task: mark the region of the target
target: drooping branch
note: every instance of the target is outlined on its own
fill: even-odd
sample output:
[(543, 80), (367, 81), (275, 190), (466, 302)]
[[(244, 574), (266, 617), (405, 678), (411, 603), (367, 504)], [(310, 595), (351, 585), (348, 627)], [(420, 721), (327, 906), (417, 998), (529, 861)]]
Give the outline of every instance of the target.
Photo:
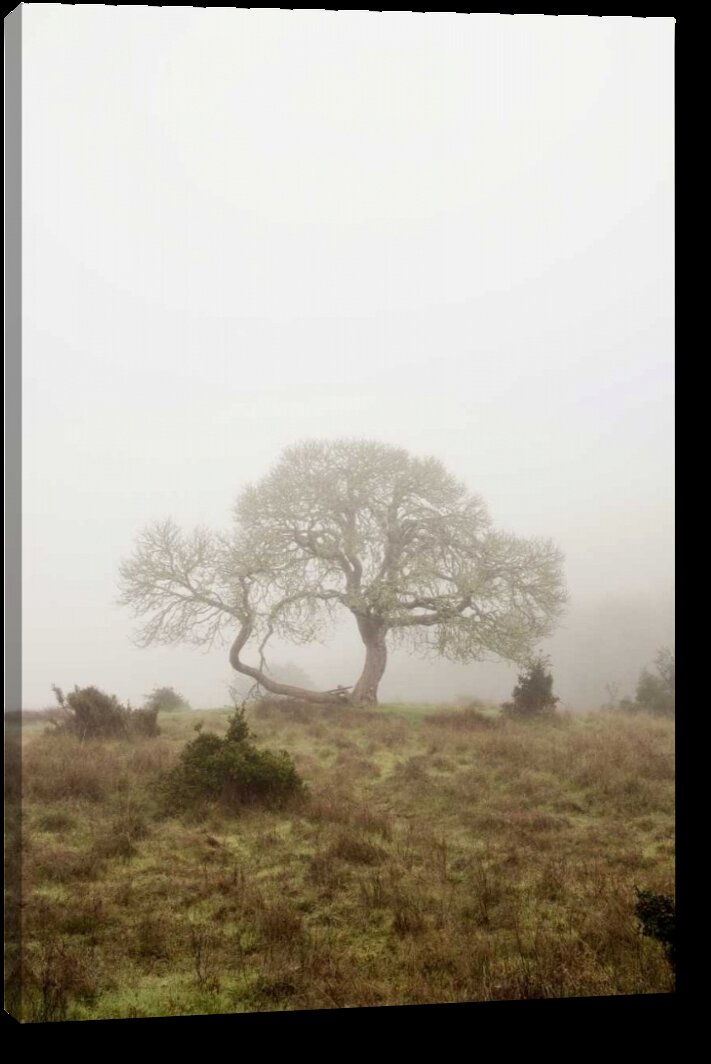
[[(335, 695), (342, 701), (350, 701), (345, 688), (322, 692), (318, 692), (274, 680), (260, 667), (250, 666), (241, 660), (240, 656), (242, 651), (254, 632), (254, 621), (250, 618), (244, 621), (230, 648), (229, 659), (231, 666), (238, 672), (251, 678), (263, 688), (273, 694), (304, 700), (318, 704), (333, 704)], [(260, 652), (263, 664), (263, 642), (260, 647)]]
[(255, 630), (254, 612), (250, 611), (230, 649), (230, 663), (235, 670), (254, 679), (256, 684), (273, 693), (306, 700), (318, 703), (334, 701), (333, 695), (337, 695), (341, 701), (347, 701), (349, 687), (343, 686), (323, 692), (319, 692), (274, 680), (269, 674), (266, 658), (266, 648), (286, 610), (304, 600), (315, 599), (325, 602), (342, 599), (341, 593), (334, 592), (299, 592), (281, 599), (272, 606), (268, 615), (263, 622), (264, 633), (258, 647), (259, 666), (250, 666), (242, 661), (240, 655)]

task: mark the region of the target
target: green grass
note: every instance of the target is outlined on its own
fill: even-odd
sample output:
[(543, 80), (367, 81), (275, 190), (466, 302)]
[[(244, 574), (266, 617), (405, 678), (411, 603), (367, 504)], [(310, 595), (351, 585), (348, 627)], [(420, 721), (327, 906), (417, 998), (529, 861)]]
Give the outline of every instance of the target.
[(530, 724), (509, 721), (482, 725), (477, 717), (422, 705), (387, 705), (372, 711), (310, 709), (291, 716), (274, 707), (251, 711), (251, 725), (259, 746), (288, 750), (309, 787), (309, 800), (286, 811), (246, 810), (236, 817), (216, 807), (180, 817), (163, 814), (152, 789), (159, 773), (174, 764), (197, 721), (222, 735), (226, 729), (227, 709), (163, 715), (158, 739), (77, 742), (72, 736), (49, 736), (36, 726), (24, 730), (23, 817), (23, 1019), (108, 1018), (523, 998), (668, 992), (674, 985), (661, 946), (641, 935), (634, 915), (635, 887), (674, 893), (674, 726), (668, 719), (602, 714)]

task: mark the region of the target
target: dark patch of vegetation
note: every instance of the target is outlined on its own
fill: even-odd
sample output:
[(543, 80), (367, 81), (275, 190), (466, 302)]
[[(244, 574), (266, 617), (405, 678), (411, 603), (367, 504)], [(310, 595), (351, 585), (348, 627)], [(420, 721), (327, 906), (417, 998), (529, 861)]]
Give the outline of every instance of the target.
[(637, 889), (637, 901), (635, 907), (635, 913), (642, 926), (642, 932), (645, 936), (655, 939), (661, 943), (673, 972), (676, 972), (676, 934), (675, 901), (671, 896)]
[(542, 655), (532, 659), (524, 671), (519, 674), (518, 682), (513, 691), (513, 701), (502, 705), (502, 709), (507, 716), (523, 719), (539, 718), (553, 714), (559, 699), (553, 695), (553, 677), (549, 670), (549, 660)]
[(154, 707), (146, 707), (130, 712), (129, 721), (129, 731), (133, 731), (137, 735), (151, 738), (160, 735), (160, 729), (157, 721), (158, 715), (158, 709)]
[(423, 914), (417, 907), (411, 904), (405, 903), (395, 907), (392, 928), (394, 934), (401, 938), (420, 934), (424, 931), (426, 924)]
[(351, 864), (372, 865), (381, 863), (386, 857), (385, 851), (380, 847), (356, 835), (342, 833), (328, 851), (328, 856), (337, 858)]
[(160, 731), (157, 723), (158, 709), (151, 708), (135, 710), (121, 704), (115, 695), (109, 695), (94, 686), (82, 688), (76, 687), (66, 697), (59, 687), (53, 686), (54, 693), (63, 715), (60, 720), (53, 720), (55, 731), (71, 733), (82, 739), (105, 738), (127, 738), (132, 735), (144, 737), (156, 737)]
[(212, 733), (201, 733), (183, 748), (178, 764), (163, 776), (161, 783), (162, 794), (171, 809), (186, 809), (207, 802), (218, 802), (230, 809), (246, 804), (257, 804), (276, 807), (285, 805), (288, 800), (305, 794), (305, 787), (290, 756), (284, 751), (277, 753), (258, 749), (250, 739), (250, 734), (243, 707), (234, 711), (229, 721), (227, 733), (223, 739)]

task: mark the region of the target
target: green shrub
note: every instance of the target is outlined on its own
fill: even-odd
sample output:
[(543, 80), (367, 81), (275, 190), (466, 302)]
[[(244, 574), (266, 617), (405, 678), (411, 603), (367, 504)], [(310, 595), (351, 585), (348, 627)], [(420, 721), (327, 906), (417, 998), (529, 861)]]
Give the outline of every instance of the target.
[(305, 794), (305, 787), (289, 755), (284, 751), (277, 753), (257, 749), (250, 740), (250, 732), (244, 716), (244, 709), (236, 709), (230, 720), (226, 736), (222, 738), (212, 733), (201, 733), (183, 748), (178, 765), (161, 778), (161, 789), (166, 803), (173, 809), (186, 809), (204, 802), (219, 802), (231, 808), (246, 804), (280, 806), (290, 799)]
[(542, 655), (532, 659), (528, 666), (518, 677), (518, 683), (513, 691), (513, 701), (502, 705), (505, 714), (512, 717), (528, 719), (551, 715), (554, 711), (559, 699), (553, 695), (553, 678), (549, 670), (549, 660)]
[(60, 688), (53, 687), (59, 705), (69, 713), (65, 721), (57, 726), (59, 729), (69, 731), (83, 738), (113, 737), (126, 735), (128, 728), (128, 710), (119, 703), (116, 696), (108, 695), (94, 686), (83, 688), (76, 687), (65, 698)]
[(82, 738), (127, 738), (133, 735), (147, 737), (153, 737), (159, 734), (157, 721), (158, 709), (133, 710), (119, 702), (115, 695), (109, 695), (94, 686), (82, 688), (75, 686), (74, 690), (65, 697), (60, 687), (52, 686), (56, 699), (63, 712), (61, 721), (53, 721), (56, 732), (68, 732)]

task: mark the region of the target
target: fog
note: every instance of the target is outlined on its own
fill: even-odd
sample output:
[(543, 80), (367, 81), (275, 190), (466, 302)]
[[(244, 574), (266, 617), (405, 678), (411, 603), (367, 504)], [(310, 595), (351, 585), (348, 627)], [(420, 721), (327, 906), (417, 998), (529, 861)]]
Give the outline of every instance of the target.
[[(570, 605), (558, 631), (547, 645), (559, 696), (572, 709), (594, 708), (606, 701), (609, 683), (628, 693), (659, 647), (673, 644), (673, 20), (659, 19), (125, 8), (45, 4), (23, 8), (23, 703), (29, 709), (51, 704), (51, 686), (96, 685), (137, 705), (154, 686), (172, 684), (196, 706), (223, 705), (232, 680), (226, 648), (134, 647), (131, 614), (118, 606), (118, 567), (146, 522), (169, 516), (185, 527), (228, 528), (238, 491), (267, 473), (286, 446), (304, 438), (366, 437), (435, 457), (486, 501), (496, 526), (523, 536), (552, 537), (565, 553)], [(506, 663), (449, 664), (392, 653), (380, 697), (437, 702), (462, 695), (499, 699), (509, 695), (516, 671)], [(363, 659), (356, 631), (343, 624), (325, 645), (274, 646), (273, 661), (302, 667), (319, 687), (354, 683)]]

